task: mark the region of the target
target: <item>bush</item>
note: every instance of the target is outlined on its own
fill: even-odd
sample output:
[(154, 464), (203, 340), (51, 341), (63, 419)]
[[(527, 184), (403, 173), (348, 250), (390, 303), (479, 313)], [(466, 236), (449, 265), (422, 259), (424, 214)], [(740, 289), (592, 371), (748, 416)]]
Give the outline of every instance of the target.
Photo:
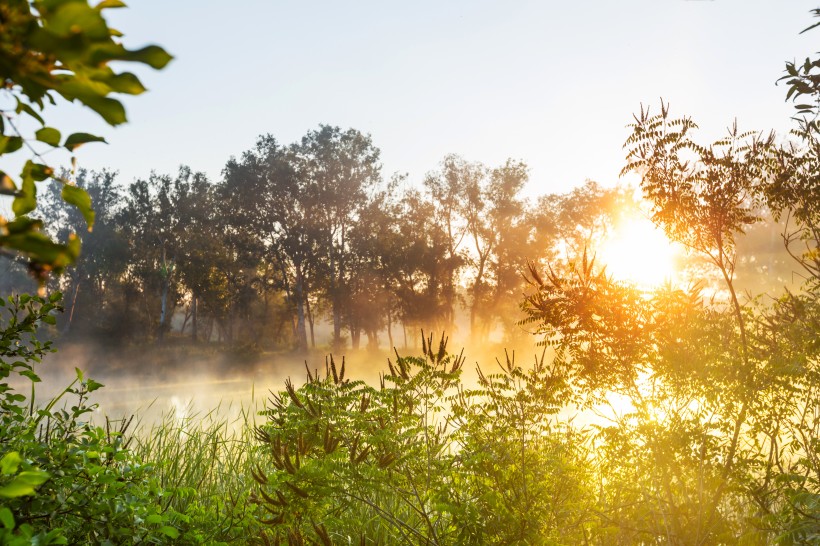
[[(88, 543), (109, 544), (146, 541), (157, 543), (167, 542), (180, 536), (173, 511), (161, 512), (157, 500), (163, 493), (152, 476), (152, 466), (139, 461), (128, 448), (126, 432), (130, 421), (124, 421), (112, 429), (110, 421), (103, 427), (94, 425), (88, 420), (96, 406), (88, 403), (88, 395), (103, 386), (78, 371), (76, 380), (40, 409), (35, 404), (35, 383), (41, 381), (32, 367), (52, 348), (50, 342), (41, 343), (35, 335), (39, 326), (54, 323), (54, 313), (60, 310), (60, 294), (55, 294), (47, 299), (26, 295), (14, 296), (0, 302), (2, 321), (0, 327), (0, 492), (4, 504), (0, 510), (0, 543), (19, 544), (75, 544)], [(25, 378), (31, 382), (30, 394), (24, 395), (12, 386), (12, 379)]]
[(542, 544), (582, 542), (587, 524), (588, 476), (580, 464), (584, 437), (553, 427), (563, 386), (542, 361), (527, 372), (508, 359), (500, 374), (486, 376), (479, 369), (479, 389), (465, 390), (461, 380), (464, 357), (448, 355), (444, 337), (434, 351), (432, 337), (423, 341), (423, 358), (397, 356), (377, 388), (345, 378), (345, 365), (338, 368), (332, 357), (326, 363), (324, 378), (308, 371), (308, 382), (298, 389), (288, 380), (285, 391), (275, 395), (265, 413), (269, 421), (256, 429), (260, 445), (255, 455), (259, 465), (253, 474), (260, 487), (254, 500), (270, 514), (261, 522), (268, 526), (264, 536), (269, 543), (368, 544)]

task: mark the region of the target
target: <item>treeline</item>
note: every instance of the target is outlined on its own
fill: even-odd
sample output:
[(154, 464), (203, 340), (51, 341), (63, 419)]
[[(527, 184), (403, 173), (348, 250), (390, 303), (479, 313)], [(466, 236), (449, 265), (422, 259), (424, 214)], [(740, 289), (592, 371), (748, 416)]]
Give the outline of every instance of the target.
[[(559, 253), (585, 248), (634, 203), (627, 188), (608, 189), (591, 182), (567, 194), (551, 194), (530, 200), (521, 196), (529, 174), (525, 163), (513, 159), (493, 168), (449, 155), (419, 183), (396, 175), (386, 181), (381, 169), (380, 152), (370, 137), (356, 130), (321, 125), (296, 143), (284, 146), (271, 136), (262, 136), (254, 148), (227, 162), (219, 181), (183, 166), (175, 176), (155, 173), (124, 186), (114, 171), (78, 172), (77, 183), (91, 194), (97, 216), (93, 231), (87, 233), (80, 213), (60, 199), (55, 185), (37, 209), (62, 241), (72, 232), (84, 234), (80, 262), (47, 287), (65, 292), (66, 312), (59, 327), (62, 332), (97, 336), (108, 340), (137, 341), (162, 338), (171, 331), (193, 339), (264, 348), (310, 348), (330, 343), (334, 348), (406, 344), (421, 327), (441, 329), (482, 341), (498, 326), (508, 341), (523, 332), (514, 324), (522, 298), (526, 261), (553, 262)], [(6, 292), (26, 283), (22, 269), (15, 275), (4, 274)], [(331, 326), (330, 340), (318, 334), (318, 325), (323, 321)]]

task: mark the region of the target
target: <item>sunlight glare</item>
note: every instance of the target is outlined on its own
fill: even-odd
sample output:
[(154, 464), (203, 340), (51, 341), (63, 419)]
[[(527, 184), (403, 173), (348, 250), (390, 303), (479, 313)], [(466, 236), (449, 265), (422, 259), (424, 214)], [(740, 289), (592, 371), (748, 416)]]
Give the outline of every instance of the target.
[(643, 288), (656, 287), (668, 281), (674, 281), (676, 276), (676, 258), (679, 252), (675, 244), (667, 238), (665, 234), (645, 217), (635, 217), (619, 224), (610, 236), (604, 240), (598, 253), (598, 259), (606, 268), (607, 274), (618, 280), (631, 282)]

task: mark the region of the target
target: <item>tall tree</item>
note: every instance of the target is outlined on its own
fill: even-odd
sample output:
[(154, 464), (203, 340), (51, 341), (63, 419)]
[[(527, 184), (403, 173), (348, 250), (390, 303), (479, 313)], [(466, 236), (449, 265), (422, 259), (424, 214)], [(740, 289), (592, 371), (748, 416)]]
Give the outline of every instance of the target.
[(292, 328), (297, 347), (303, 351), (308, 349), (307, 320), (309, 308), (309, 296), (313, 288), (313, 280), (319, 256), (317, 226), (317, 194), (307, 186), (305, 177), (299, 176), (296, 166), (297, 162), (294, 150), (280, 145), (271, 135), (260, 137), (255, 148), (244, 153), (240, 160), (232, 159), (226, 165), (219, 190), (221, 197), (232, 213), (228, 228), (237, 237), (249, 236), (258, 241), (266, 262), (274, 264), (280, 273), (278, 280), (295, 317)]
[(490, 170), (484, 170), (484, 175), (480, 178), (469, 177), (470, 183), (466, 189), (465, 220), (470, 241), (469, 250), (465, 255), (471, 271), (472, 280), (468, 288), (470, 299), (470, 325), (472, 338), (485, 342), (494, 318), (498, 316), (493, 310), (498, 301), (497, 294), (505, 292), (511, 287), (502, 283), (510, 281), (509, 270), (518, 268), (519, 275), (524, 272), (525, 263), (511, 255), (512, 247), (518, 246), (519, 251), (524, 250), (520, 245), (522, 232), (518, 229), (524, 210), (524, 204), (518, 195), (528, 178), (526, 164), (508, 159), (503, 166)]
[(444, 297), (443, 317), (448, 331), (454, 331), (457, 296), (456, 280), (465, 262), (463, 245), (467, 232), (467, 223), (463, 215), (467, 198), (466, 189), (474, 186), (483, 175), (483, 166), (469, 163), (454, 154), (444, 158), (438, 171), (431, 172), (424, 178), (424, 186), (430, 196), (433, 207), (433, 218), (437, 224), (437, 231), (444, 234), (447, 255), (442, 264), (446, 266), (440, 279), (442, 293)]
[(343, 131), (337, 127), (322, 125), (317, 131), (309, 131), (293, 149), (297, 163), (297, 172), (312, 212), (318, 249), (321, 253), (320, 270), (320, 282), (330, 304), (333, 329), (333, 347), (341, 347), (344, 309), (351, 305), (350, 266), (350, 231), (360, 217), (381, 181), (379, 150), (373, 144), (370, 136), (353, 129)]

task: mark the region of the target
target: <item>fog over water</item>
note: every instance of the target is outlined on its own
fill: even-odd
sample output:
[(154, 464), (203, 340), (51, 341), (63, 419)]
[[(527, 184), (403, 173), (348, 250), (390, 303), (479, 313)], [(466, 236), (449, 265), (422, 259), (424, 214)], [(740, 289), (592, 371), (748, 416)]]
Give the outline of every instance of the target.
[[(41, 406), (47, 403), (76, 379), (75, 367), (80, 369), (86, 379), (91, 378), (105, 386), (90, 395), (90, 403), (99, 404), (95, 414), (100, 420), (128, 418), (133, 415), (144, 425), (151, 425), (169, 414), (179, 419), (203, 417), (212, 412), (231, 419), (239, 416), (241, 410), (261, 410), (271, 391), (283, 391), (285, 379), (291, 378), (298, 387), (306, 380), (306, 360), (312, 372), (324, 373), (327, 353), (315, 351), (306, 356), (289, 353), (264, 354), (243, 359), (227, 356), (202, 346), (180, 345), (151, 346), (114, 351), (82, 343), (57, 344), (58, 352), (48, 355), (35, 369), (43, 381), (36, 386), (36, 403)], [(378, 384), (380, 374), (388, 371), (387, 358), (395, 359), (395, 354), (385, 351), (348, 350), (334, 356), (338, 368), (345, 358), (346, 378)], [(504, 361), (504, 347), (497, 345), (469, 349), (468, 343), (460, 344), (450, 341), (448, 351), (458, 354), (464, 348), (463, 384), (475, 386), (477, 364), (487, 373), (496, 373), (499, 369), (495, 358)], [(525, 368), (532, 365), (534, 355), (542, 352), (533, 339), (529, 346), (515, 349), (516, 362)], [(422, 350), (420, 346), (397, 350), (401, 356), (421, 356)], [(76, 404), (76, 396), (67, 394), (58, 405), (69, 407)], [(23, 392), (27, 392), (30, 386), (18, 380), (14, 384)]]

